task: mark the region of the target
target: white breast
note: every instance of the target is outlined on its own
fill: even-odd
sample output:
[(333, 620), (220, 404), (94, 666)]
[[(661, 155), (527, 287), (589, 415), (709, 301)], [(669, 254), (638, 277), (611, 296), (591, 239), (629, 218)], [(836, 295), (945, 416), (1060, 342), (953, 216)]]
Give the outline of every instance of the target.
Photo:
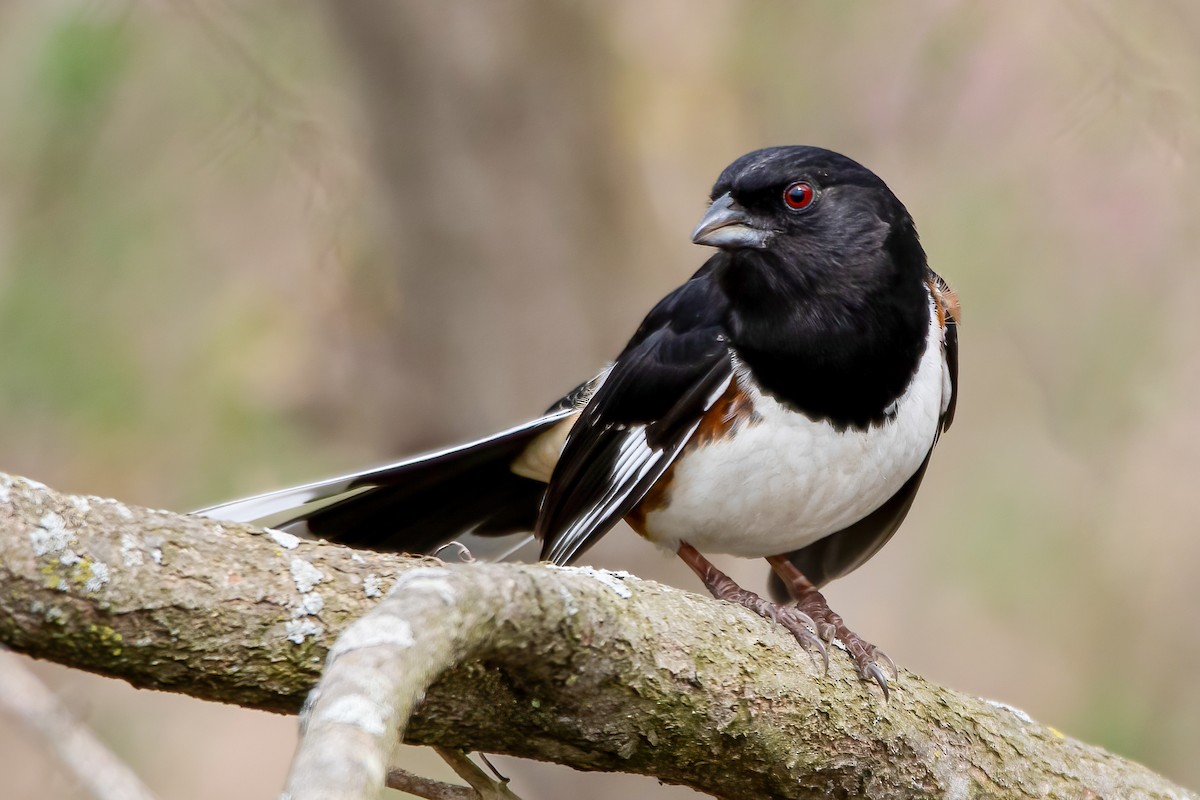
[(940, 416), (949, 397), (942, 330), (931, 312), (930, 337), (911, 384), (896, 403), (894, 416), (866, 430), (838, 431), (826, 423), (811, 420), (752, 388), (743, 369), (738, 375), (744, 389), (750, 392), (758, 419), (738, 429), (735, 435), (690, 451), (677, 462), (666, 504), (646, 515), (645, 530), (648, 539), (673, 551), (684, 541), (701, 551), (760, 557), (794, 551), (860, 520), (887, 501), (918, 469), (934, 443)]

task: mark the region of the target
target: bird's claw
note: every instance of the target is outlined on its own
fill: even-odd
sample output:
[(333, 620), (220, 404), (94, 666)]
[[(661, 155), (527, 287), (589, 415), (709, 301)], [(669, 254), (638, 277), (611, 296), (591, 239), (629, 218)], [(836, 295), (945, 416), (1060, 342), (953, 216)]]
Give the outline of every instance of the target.
[[(799, 600), (796, 610), (815, 622), (813, 629), (821, 639), (832, 643), (835, 639), (839, 641), (854, 662), (858, 674), (863, 680), (875, 682), (883, 692), (885, 704), (889, 701), (892, 686), (899, 682), (899, 671), (897, 665), (886, 653), (863, 639), (847, 627), (841, 617), (832, 611), (822, 595), (814, 590)], [(892, 674), (892, 682), (890, 682), (881, 663), (885, 665)]]
[(441, 558), (440, 554), (448, 548), (455, 548), (457, 555), (461, 563), (474, 563), (476, 559), (471, 552), (465, 545), (458, 541), (450, 541), (437, 548), (431, 555), (435, 558)]
[(883, 670), (875, 661), (871, 661), (864, 666), (860, 667), (860, 676), (866, 680), (874, 680), (882, 691), (885, 705), (887, 704), (890, 698), (890, 693), (888, 680)]
[(871, 653), (871, 657), (876, 660), (882, 660), (887, 664), (892, 675), (892, 680), (898, 684), (900, 676), (898, 668), (894, 660), (883, 651), (877, 647), (872, 647)]
[[(862, 679), (875, 682), (883, 692), (885, 706), (890, 698), (890, 693), (893, 683), (899, 684), (899, 671), (894, 661), (878, 647), (864, 643), (868, 646), (864, 648), (854, 648), (858, 650), (852, 656), (859, 675)], [(887, 665), (892, 677), (890, 682), (880, 662)]]
[(808, 614), (793, 606), (776, 607), (773, 616), (775, 620), (792, 634), (806, 651), (810, 652), (815, 649), (822, 657), (824, 674), (828, 674), (830, 661), (827, 646), (818, 633), (819, 629), (816, 623)]

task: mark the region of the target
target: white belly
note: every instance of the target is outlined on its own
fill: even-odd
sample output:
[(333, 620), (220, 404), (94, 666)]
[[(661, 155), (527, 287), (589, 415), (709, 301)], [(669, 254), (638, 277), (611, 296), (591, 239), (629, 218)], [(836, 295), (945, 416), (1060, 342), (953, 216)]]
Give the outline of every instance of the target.
[(677, 462), (666, 504), (648, 514), (644, 524), (648, 539), (673, 551), (684, 541), (702, 552), (726, 553), (748, 557), (762, 557), (794, 551), (856, 522), (882, 505), (916, 472), (932, 447), (948, 390), (940, 326), (932, 320), (930, 338), (912, 383), (896, 403), (895, 414), (885, 422), (865, 430), (835, 431), (828, 423), (814, 422), (750, 388), (758, 419), (739, 428), (735, 435), (688, 452)]

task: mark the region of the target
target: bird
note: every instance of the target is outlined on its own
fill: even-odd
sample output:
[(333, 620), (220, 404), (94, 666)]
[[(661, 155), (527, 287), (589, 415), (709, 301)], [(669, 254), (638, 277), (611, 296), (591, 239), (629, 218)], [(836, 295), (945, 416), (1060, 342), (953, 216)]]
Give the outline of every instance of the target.
[[(896, 663), (852, 630), (828, 605), (821, 588), (865, 563), (892, 537), (909, 511), (939, 437), (953, 422), (957, 398), (959, 299), (930, 267), (910, 213), (880, 177), (847, 156), (820, 147), (793, 145), (759, 149), (737, 158), (719, 174), (691, 240), (716, 250), (693, 276), (654, 306), (615, 360), (532, 420), (484, 438), (351, 474), (202, 509), (203, 517), (271, 524), (275, 528), (363, 548), (427, 555), (452, 542), (486, 548), (501, 558), (532, 537), (540, 542), (540, 559), (558, 565), (572, 564), (622, 519), (644, 538), (681, 558), (715, 598), (738, 604), (786, 628), (803, 648), (830, 661), (825, 643), (841, 640), (861, 679), (876, 682), (887, 699)], [(770, 567), (769, 599), (741, 587), (709, 561), (704, 553), (766, 559)]]

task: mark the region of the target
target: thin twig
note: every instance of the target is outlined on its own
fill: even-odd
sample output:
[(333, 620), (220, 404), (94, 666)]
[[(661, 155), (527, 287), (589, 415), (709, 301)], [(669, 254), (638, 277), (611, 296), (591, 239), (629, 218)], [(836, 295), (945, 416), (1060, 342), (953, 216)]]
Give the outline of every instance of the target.
[(130, 769), (73, 716), (52, 691), (20, 663), (17, 656), (0, 647), (0, 711), (9, 715), (40, 735), (49, 751), (72, 773), (81, 786), (97, 800), (155, 800), (155, 796)]
[(437, 781), (420, 776), (398, 768), (390, 768), (387, 777), (387, 787), (430, 800), (480, 800), (478, 792), (471, 788)]
[(464, 751), (448, 748), (434, 747), (435, 752), (464, 780), (472, 787), (476, 796), (482, 800), (521, 800), (508, 787), (507, 779), (495, 780), (475, 764)]

